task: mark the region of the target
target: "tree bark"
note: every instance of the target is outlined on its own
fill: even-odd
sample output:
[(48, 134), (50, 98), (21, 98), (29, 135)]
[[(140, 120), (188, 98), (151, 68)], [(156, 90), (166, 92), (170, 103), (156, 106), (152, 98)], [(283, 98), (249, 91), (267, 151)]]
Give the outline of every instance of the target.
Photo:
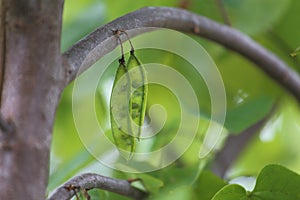
[(26, 199), (30, 200), (39, 199), (45, 199), (45, 194), (47, 183), (50, 147), (52, 130), (56, 108), (62, 91), (65, 71), (62, 71), (62, 60), (60, 50), (61, 18), (63, 5), (63, 0), (1, 0), (0, 46), (1, 68), (2, 76), (0, 80), (2, 85), (1, 102), (1, 110), (4, 120), (12, 124), (14, 128), (10, 130), (2, 130), (0, 134), (0, 199)]

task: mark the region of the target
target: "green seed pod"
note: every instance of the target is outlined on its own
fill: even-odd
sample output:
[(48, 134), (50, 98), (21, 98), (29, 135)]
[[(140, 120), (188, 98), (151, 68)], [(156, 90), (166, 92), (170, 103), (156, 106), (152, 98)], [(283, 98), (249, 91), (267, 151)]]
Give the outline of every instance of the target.
[(131, 81), (131, 88), (132, 92), (130, 100), (131, 111), (130, 113), (132, 120), (135, 123), (132, 123), (132, 133), (134, 137), (138, 138), (139, 141), (141, 133), (141, 128), (143, 124), (145, 116), (146, 107), (147, 101), (147, 97), (148, 89), (146, 71), (143, 65), (139, 59), (135, 56), (134, 51), (133, 49), (130, 53), (130, 55), (127, 66)]
[(118, 69), (116, 75), (111, 95), (110, 106), (110, 111), (111, 129), (115, 144), (120, 152), (122, 156), (128, 160), (131, 158), (132, 154), (135, 150), (135, 139), (132, 133), (131, 119), (130, 115), (131, 111), (130, 99), (131, 89), (131, 82), (129, 74), (127, 71), (127, 68), (122, 58)]

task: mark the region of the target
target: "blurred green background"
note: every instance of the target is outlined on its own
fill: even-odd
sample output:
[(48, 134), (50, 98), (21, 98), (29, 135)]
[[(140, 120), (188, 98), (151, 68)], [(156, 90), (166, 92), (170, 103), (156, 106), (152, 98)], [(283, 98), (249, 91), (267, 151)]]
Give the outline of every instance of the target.
[[(230, 134), (238, 134), (263, 118), (273, 109), (272, 114), (253, 140), (249, 142), (228, 173), (227, 181), (242, 176), (256, 177), (259, 171), (266, 165), (270, 163), (278, 163), (300, 173), (300, 149), (298, 143), (300, 139), (300, 117), (299, 106), (295, 99), (250, 62), (239, 55), (207, 40), (191, 36), (201, 44), (214, 60), (222, 76), (226, 90), (227, 102), (227, 115), (224, 132)], [(210, 100), (206, 86), (200, 76), (195, 76), (193, 69), (186, 61), (170, 53), (157, 50), (142, 50), (137, 52), (138, 57), (145, 63), (155, 62), (171, 66), (185, 76), (190, 82), (197, 94), (200, 107), (204, 114), (199, 116), (200, 124), (195, 141), (184, 155), (173, 164), (161, 170), (149, 173), (139, 174), (123, 173), (109, 168), (99, 163), (86, 149), (79, 138), (74, 122), (72, 110), (72, 83), (64, 91), (56, 116), (51, 152), (51, 159), (48, 192), (50, 192), (67, 180), (77, 174), (85, 172), (93, 172), (112, 177), (125, 178), (141, 177), (145, 180), (147, 189), (153, 192), (152, 199), (197, 199), (196, 196), (202, 195), (203, 199), (210, 199), (212, 194), (226, 183), (211, 174), (206, 164), (213, 161), (213, 154), (207, 160), (199, 160), (198, 153), (204, 133), (209, 123), (207, 116), (210, 116)], [(277, 55), (297, 71), (300, 72), (300, 62), (299, 57), (291, 58), (289, 54), (300, 45), (300, 27), (299, 20), (300, 0), (243, 0), (223, 0), (222, 2), (232, 26), (249, 35), (259, 43)], [(62, 53), (77, 41), (98, 27), (105, 24), (114, 19), (145, 6), (164, 6), (181, 7), (220, 22), (224, 23), (221, 10), (216, 1), (208, 0), (140, 0), (131, 2), (120, 0), (65, 0), (62, 35)], [(173, 133), (180, 120), (180, 112), (178, 103), (175, 96), (165, 88), (154, 85), (149, 88), (149, 106), (160, 103), (164, 108), (168, 117), (163, 128), (155, 138), (150, 148), (155, 149), (165, 145), (174, 137)], [(94, 100), (99, 123), (105, 127), (107, 135), (111, 134), (109, 126), (108, 106), (109, 92), (115, 71), (118, 65), (115, 60), (111, 65), (99, 83)], [(99, 190), (90, 192), (97, 199), (127, 199), (117, 195)], [(200, 189), (202, 184), (207, 184), (210, 180), (213, 184), (210, 191), (204, 191)], [(159, 124), (161, 119), (160, 113), (154, 113), (151, 117), (154, 122)], [(87, 101), (92, 96), (87, 94), (90, 90), (82, 91), (82, 102)], [(183, 126), (188, 132), (189, 123)], [(207, 170), (198, 177), (203, 168)], [(96, 141), (100, 147), (102, 141)], [(90, 114), (83, 111), (83, 116)], [(89, 132), (84, 136), (89, 138)], [(96, 68), (101, 66), (94, 64)]]

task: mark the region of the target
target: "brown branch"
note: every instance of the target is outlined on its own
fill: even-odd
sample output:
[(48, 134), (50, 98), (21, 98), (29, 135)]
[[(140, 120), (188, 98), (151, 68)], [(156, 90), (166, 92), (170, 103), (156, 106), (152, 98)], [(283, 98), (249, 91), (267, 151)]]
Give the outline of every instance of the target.
[(123, 16), (99, 28), (80, 41), (63, 54), (65, 61), (65, 66), (68, 73), (66, 85), (76, 78), (79, 69), (84, 70), (88, 68), (104, 55), (116, 48), (117, 44), (114, 39), (111, 29), (115, 29), (130, 30), (135, 28), (148, 27), (160, 27), (167, 28), (198, 35), (216, 42), (242, 55), (254, 63), (267, 74), (289, 91), (300, 101), (300, 79), (299, 75), (282, 61), (246, 35), (228, 26), (219, 24), (206, 18), (181, 9), (161, 7), (147, 7)]
[(96, 188), (102, 189), (135, 199), (139, 199), (140, 200), (145, 198), (148, 194), (136, 188), (132, 187), (129, 181), (125, 180), (115, 179), (91, 173), (87, 173), (75, 177), (70, 180), (56, 190), (51, 196), (48, 200), (67, 200), (73, 197), (76, 192), (80, 192), (80, 190), (88, 190)]

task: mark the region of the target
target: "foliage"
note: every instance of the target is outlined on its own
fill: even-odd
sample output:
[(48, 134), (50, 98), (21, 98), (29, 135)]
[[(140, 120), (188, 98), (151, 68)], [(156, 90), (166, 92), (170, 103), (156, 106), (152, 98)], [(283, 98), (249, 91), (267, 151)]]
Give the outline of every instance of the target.
[(255, 188), (252, 192), (246, 192), (244, 188), (239, 185), (234, 184), (225, 186), (218, 192), (216, 194), (211, 200), (232, 200), (247, 199), (251, 200), (266, 199), (279, 200), (283, 199), (288, 200), (296, 200), (300, 198), (300, 192), (298, 189), (300, 182), (300, 176), (297, 174), (281, 166), (277, 165), (267, 165), (261, 172), (258, 176)]
[[(202, 113), (201, 116), (190, 111), (190, 117), (200, 119), (199, 126), (194, 141), (180, 159), (165, 168), (156, 171), (137, 174), (122, 172), (112, 169), (97, 160), (94, 156), (90, 154), (81, 141), (81, 137), (89, 138), (89, 145), (97, 149), (101, 147), (103, 141), (94, 141), (89, 132), (79, 136), (72, 114), (72, 106), (73, 84), (65, 89), (56, 117), (51, 155), (50, 178), (48, 188), (50, 192), (74, 175), (84, 172), (93, 172), (117, 178), (141, 178), (144, 183), (135, 183), (135, 186), (151, 192), (150, 199), (211, 199), (215, 200), (222, 199), (300, 199), (296, 185), (299, 185), (299, 175), (285, 168), (286, 167), (300, 174), (300, 161), (298, 140), (300, 140), (300, 117), (299, 106), (292, 97), (252, 63), (220, 46), (208, 41), (194, 37), (207, 51), (217, 65), (225, 85), (227, 102), (227, 115), (224, 127), (224, 133), (237, 135), (267, 116), (269, 118), (253, 140), (250, 141), (227, 173), (227, 178), (223, 180), (213, 174), (209, 165), (214, 162), (214, 151), (205, 159), (199, 159), (198, 155), (204, 136), (210, 122), (211, 108), (210, 96), (204, 81), (185, 60), (171, 53), (153, 49), (137, 50), (136, 53), (143, 63), (155, 62), (171, 66), (181, 74), (188, 79), (196, 93)], [(300, 44), (300, 29), (295, 28), (300, 6), (300, 0), (279, 0), (275, 3), (271, 0), (222, 0), (233, 27), (245, 32), (278, 56), (299, 72), (299, 56), (291, 58), (289, 54)], [(69, 46), (94, 29), (124, 14), (145, 6), (169, 6), (178, 7), (183, 2), (179, 0), (154, 1), (140, 0), (130, 4), (124, 1), (116, 0), (97, 1), (93, 0), (66, 0), (64, 16), (62, 44), (62, 50), (66, 50)], [(147, 112), (153, 125), (159, 127), (165, 121), (162, 128), (151, 142), (150, 148), (155, 150), (168, 144), (174, 137), (174, 133), (180, 123), (180, 106), (174, 94), (166, 88), (156, 85), (149, 85), (148, 96), (148, 108), (159, 103), (167, 114), (166, 120), (160, 109), (155, 109)], [(107, 135), (111, 135), (109, 120), (109, 98), (114, 75), (118, 66), (117, 59), (110, 64), (99, 81), (96, 96), (90, 87), (80, 91), (82, 103), (87, 103), (93, 98), (95, 105), (97, 118)], [(220, 10), (213, 0), (190, 0), (187, 9), (223, 23), (223, 19)], [(228, 184), (233, 178), (245, 176), (257, 177), (256, 187), (250, 192), (250, 188), (240, 182), (236, 184)], [(118, 195), (103, 191), (96, 190), (92, 192), (95, 199), (127, 199)], [(82, 110), (82, 118), (95, 111)], [(189, 123), (183, 125), (184, 131), (191, 132)], [(92, 67), (96, 69), (102, 68), (99, 63)], [(87, 78), (87, 87), (90, 83), (91, 79)], [(275, 163), (285, 166), (269, 165)], [(220, 142), (218, 148), (222, 150)]]

